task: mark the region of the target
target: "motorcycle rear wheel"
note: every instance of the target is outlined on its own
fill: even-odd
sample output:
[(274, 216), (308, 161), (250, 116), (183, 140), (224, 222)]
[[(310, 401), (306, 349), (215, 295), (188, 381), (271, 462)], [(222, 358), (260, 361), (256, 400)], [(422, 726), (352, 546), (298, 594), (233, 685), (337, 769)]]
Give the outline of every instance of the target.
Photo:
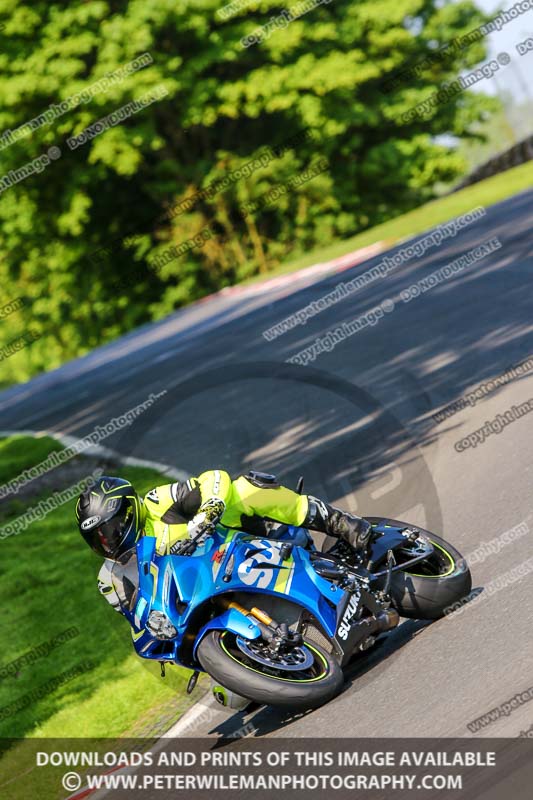
[[(392, 574), (390, 593), (393, 605), (402, 617), (433, 620), (440, 618), (452, 611), (462, 599), (469, 595), (472, 587), (471, 573), (466, 561), (455, 547), (441, 537), (418, 526), (413, 526), (401, 521), (386, 518), (366, 517), (373, 524), (384, 524), (400, 528), (413, 527), (434, 545), (434, 552), (429, 558)], [(371, 588), (384, 584), (385, 579), (380, 579)]]
[(198, 658), (204, 670), (225, 687), (259, 703), (289, 709), (300, 710), (318, 707), (330, 700), (341, 691), (343, 683), (343, 674), (339, 665), (329, 653), (315, 643), (305, 642), (304, 646), (313, 654), (313, 663), (311, 667), (301, 672), (270, 669), (248, 657), (237, 645), (237, 637), (229, 631), (212, 631), (207, 634), (198, 647)]

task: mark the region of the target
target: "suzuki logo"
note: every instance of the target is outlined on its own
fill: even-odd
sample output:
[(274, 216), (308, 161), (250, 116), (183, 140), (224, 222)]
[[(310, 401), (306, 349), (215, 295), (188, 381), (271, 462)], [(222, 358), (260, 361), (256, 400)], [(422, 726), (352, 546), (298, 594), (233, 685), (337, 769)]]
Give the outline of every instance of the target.
[(337, 633), (341, 639), (346, 640), (350, 631), (351, 621), (358, 608), (360, 597), (360, 592), (352, 594), (342, 617), (341, 622), (338, 628)]

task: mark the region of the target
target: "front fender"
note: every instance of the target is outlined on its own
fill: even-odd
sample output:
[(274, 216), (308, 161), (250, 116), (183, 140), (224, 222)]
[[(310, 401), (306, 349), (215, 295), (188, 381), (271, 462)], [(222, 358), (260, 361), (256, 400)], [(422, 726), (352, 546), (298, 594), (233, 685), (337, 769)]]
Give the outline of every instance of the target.
[(261, 636), (261, 632), (258, 626), (246, 616), (236, 609), (231, 608), (225, 611), (220, 615), (211, 620), (201, 628), (196, 639), (193, 652), (193, 657), (196, 658), (197, 649), (201, 641), (208, 632), (212, 630), (228, 630), (237, 635), (249, 639), (255, 639)]

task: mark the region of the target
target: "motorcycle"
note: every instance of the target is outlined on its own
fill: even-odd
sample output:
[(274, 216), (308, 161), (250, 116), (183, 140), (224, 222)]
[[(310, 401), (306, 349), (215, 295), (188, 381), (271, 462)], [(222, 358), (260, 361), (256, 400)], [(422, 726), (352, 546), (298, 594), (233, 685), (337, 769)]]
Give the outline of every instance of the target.
[(133, 646), (140, 657), (160, 661), (162, 676), (166, 664), (178, 664), (194, 671), (187, 691), (192, 691), (200, 672), (207, 672), (221, 687), (258, 703), (297, 710), (316, 707), (332, 699), (343, 687), (343, 669), (352, 658), (371, 647), (378, 637), (397, 626), (401, 617), (434, 621), (472, 590), (469, 568), (456, 548), (434, 533), (397, 520), (367, 516), (373, 531), (372, 544), (364, 556), (339, 539), (325, 553), (317, 550), (307, 530), (282, 524), (263, 538), (216, 523), (180, 545), (177, 554), (157, 555), (155, 538), (144, 536), (118, 564), (114, 580), (124, 613), (130, 622)]

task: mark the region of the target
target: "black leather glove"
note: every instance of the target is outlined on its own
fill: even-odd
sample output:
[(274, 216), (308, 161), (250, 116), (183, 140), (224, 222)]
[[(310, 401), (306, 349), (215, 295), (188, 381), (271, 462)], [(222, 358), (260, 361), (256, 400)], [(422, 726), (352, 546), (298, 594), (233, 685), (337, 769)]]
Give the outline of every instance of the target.
[(340, 511), (335, 509), (328, 520), (328, 528), (327, 532), (331, 535), (338, 536), (356, 549), (364, 549), (369, 545), (372, 535), (372, 528), (370, 523), (365, 519), (349, 513)]

